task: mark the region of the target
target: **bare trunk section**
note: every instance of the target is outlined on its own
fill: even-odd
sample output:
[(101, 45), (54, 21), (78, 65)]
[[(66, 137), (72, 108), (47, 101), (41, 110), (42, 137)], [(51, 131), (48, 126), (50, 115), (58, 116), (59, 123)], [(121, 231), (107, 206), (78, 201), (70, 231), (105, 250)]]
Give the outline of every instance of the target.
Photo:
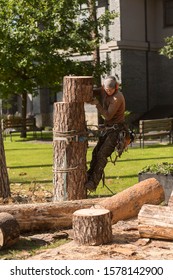
[(54, 155), (54, 164), (53, 168), (54, 176), (54, 192), (53, 201), (71, 200), (82, 199), (86, 198), (87, 194), (85, 187), (87, 166), (86, 165), (86, 156), (88, 143), (86, 135), (86, 126), (85, 119), (84, 102), (89, 101), (93, 95), (93, 79), (89, 76), (64, 76), (63, 93), (63, 102), (58, 102), (54, 104), (54, 135), (53, 139)]
[(5, 198), (9, 197), (10, 195), (10, 186), (8, 174), (7, 170), (5, 154), (4, 147), (3, 138), (2, 138), (1, 121), (0, 124), (0, 197)]
[(70, 103), (58, 102), (54, 104), (54, 135), (53, 139), (54, 155), (54, 197), (53, 201), (71, 200), (78, 199), (82, 199), (86, 198), (86, 189), (84, 188), (84, 184), (86, 180), (86, 172), (87, 168), (86, 164), (87, 142), (85, 124), (85, 115), (83, 103)]
[(23, 120), (22, 129), (21, 136), (22, 138), (26, 138), (27, 137), (26, 128), (26, 122), (27, 106), (27, 93), (28, 92), (24, 91), (21, 96), (22, 102), (22, 122)]

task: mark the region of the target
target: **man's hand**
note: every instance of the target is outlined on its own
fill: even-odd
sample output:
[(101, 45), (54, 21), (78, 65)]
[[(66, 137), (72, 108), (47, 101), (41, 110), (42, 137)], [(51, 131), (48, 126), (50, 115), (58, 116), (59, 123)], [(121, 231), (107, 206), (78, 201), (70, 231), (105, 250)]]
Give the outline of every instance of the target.
[(88, 102), (89, 104), (94, 105), (98, 105), (99, 103), (99, 101), (95, 98), (92, 99), (92, 100)]

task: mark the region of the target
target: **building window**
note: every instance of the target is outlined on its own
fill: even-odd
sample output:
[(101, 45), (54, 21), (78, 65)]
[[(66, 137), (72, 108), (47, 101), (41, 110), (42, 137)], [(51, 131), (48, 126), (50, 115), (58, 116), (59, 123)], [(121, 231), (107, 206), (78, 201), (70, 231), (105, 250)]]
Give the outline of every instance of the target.
[(173, 26), (173, 0), (164, 0), (164, 26), (166, 27)]

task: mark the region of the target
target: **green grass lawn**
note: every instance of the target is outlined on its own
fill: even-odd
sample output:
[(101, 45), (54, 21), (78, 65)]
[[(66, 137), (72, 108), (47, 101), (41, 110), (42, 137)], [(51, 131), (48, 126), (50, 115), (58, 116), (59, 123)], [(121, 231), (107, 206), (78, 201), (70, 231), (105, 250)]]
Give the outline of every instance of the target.
[[(51, 141), (47, 142), (43, 141), (23, 141), (17, 136), (13, 136), (13, 140), (11, 143), (8, 137), (4, 142), (7, 166), (11, 185), (11, 190), (23, 190), (31, 187), (32, 186), (39, 186), (52, 192), (53, 186), (53, 175), (52, 171), (53, 161), (53, 146)], [(138, 182), (138, 173), (144, 166), (156, 163), (167, 162), (173, 162), (173, 145), (163, 145), (158, 145), (147, 146), (143, 149), (138, 147), (129, 147), (128, 151), (123, 153), (114, 166), (110, 161), (105, 168), (106, 183), (107, 187), (104, 188), (101, 181), (96, 191), (93, 195), (104, 196), (119, 192), (135, 184)], [(91, 160), (92, 147), (89, 147), (87, 155), (87, 163)]]
[[(33, 188), (52, 191), (53, 187), (52, 179), (53, 179), (52, 167), (53, 163), (53, 146), (51, 141), (47, 142), (43, 141), (27, 141), (33, 139), (29, 138), (21, 141), (20, 137), (14, 136), (12, 143), (8, 138), (4, 143), (6, 158), (12, 193), (20, 192), (21, 193)], [(143, 149), (136, 147), (129, 147), (128, 151), (124, 153), (115, 165), (109, 162), (105, 169), (106, 181), (108, 188), (102, 187), (102, 183), (100, 183), (96, 192), (91, 195), (96, 196), (104, 196), (119, 192), (133, 185), (138, 182), (138, 172), (147, 165), (165, 162), (173, 163), (173, 145), (155, 145), (151, 146), (147, 146)], [(40, 249), (45, 250), (52, 247), (57, 247), (61, 244), (70, 240), (66, 239), (56, 241), (49, 245), (36, 242), (29, 237), (25, 236), (21, 236), (19, 241), (11, 248), (0, 251), (0, 259), (25, 259), (32, 255), (35, 255)], [(89, 147), (87, 155), (87, 163), (91, 160), (92, 147)]]

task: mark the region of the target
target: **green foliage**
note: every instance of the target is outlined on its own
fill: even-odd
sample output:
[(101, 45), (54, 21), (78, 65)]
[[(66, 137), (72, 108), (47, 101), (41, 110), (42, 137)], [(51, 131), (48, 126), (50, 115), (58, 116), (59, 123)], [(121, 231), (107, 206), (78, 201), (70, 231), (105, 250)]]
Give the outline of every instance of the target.
[(165, 38), (165, 41), (166, 45), (160, 50), (160, 54), (163, 55), (164, 55), (170, 59), (173, 58), (173, 36)]
[[(91, 62), (86, 64), (70, 59), (73, 53), (84, 54), (91, 54), (93, 50), (102, 36), (98, 34), (98, 41), (93, 40), (91, 34), (95, 23), (92, 22), (87, 15), (88, 11), (83, 11), (83, 17), (78, 5), (89, 1), (84, 0), (71, 0), (69, 6), (69, 0), (15, 0), (0, 0), (0, 91), (1, 97), (6, 97), (10, 94), (20, 94), (24, 92), (29, 92), (33, 94), (37, 94), (37, 86), (50, 88), (57, 91), (61, 85), (63, 76), (72, 74), (77, 75), (90, 75), (94, 74), (94, 66)], [(108, 13), (97, 22), (100, 29), (106, 22), (109, 23), (114, 16)], [(106, 71), (107, 63), (102, 63), (99, 72)]]
[(145, 166), (139, 173), (141, 174), (142, 173), (146, 173), (161, 174), (166, 175), (170, 174), (173, 175), (173, 163), (163, 162), (161, 163), (159, 163)]

